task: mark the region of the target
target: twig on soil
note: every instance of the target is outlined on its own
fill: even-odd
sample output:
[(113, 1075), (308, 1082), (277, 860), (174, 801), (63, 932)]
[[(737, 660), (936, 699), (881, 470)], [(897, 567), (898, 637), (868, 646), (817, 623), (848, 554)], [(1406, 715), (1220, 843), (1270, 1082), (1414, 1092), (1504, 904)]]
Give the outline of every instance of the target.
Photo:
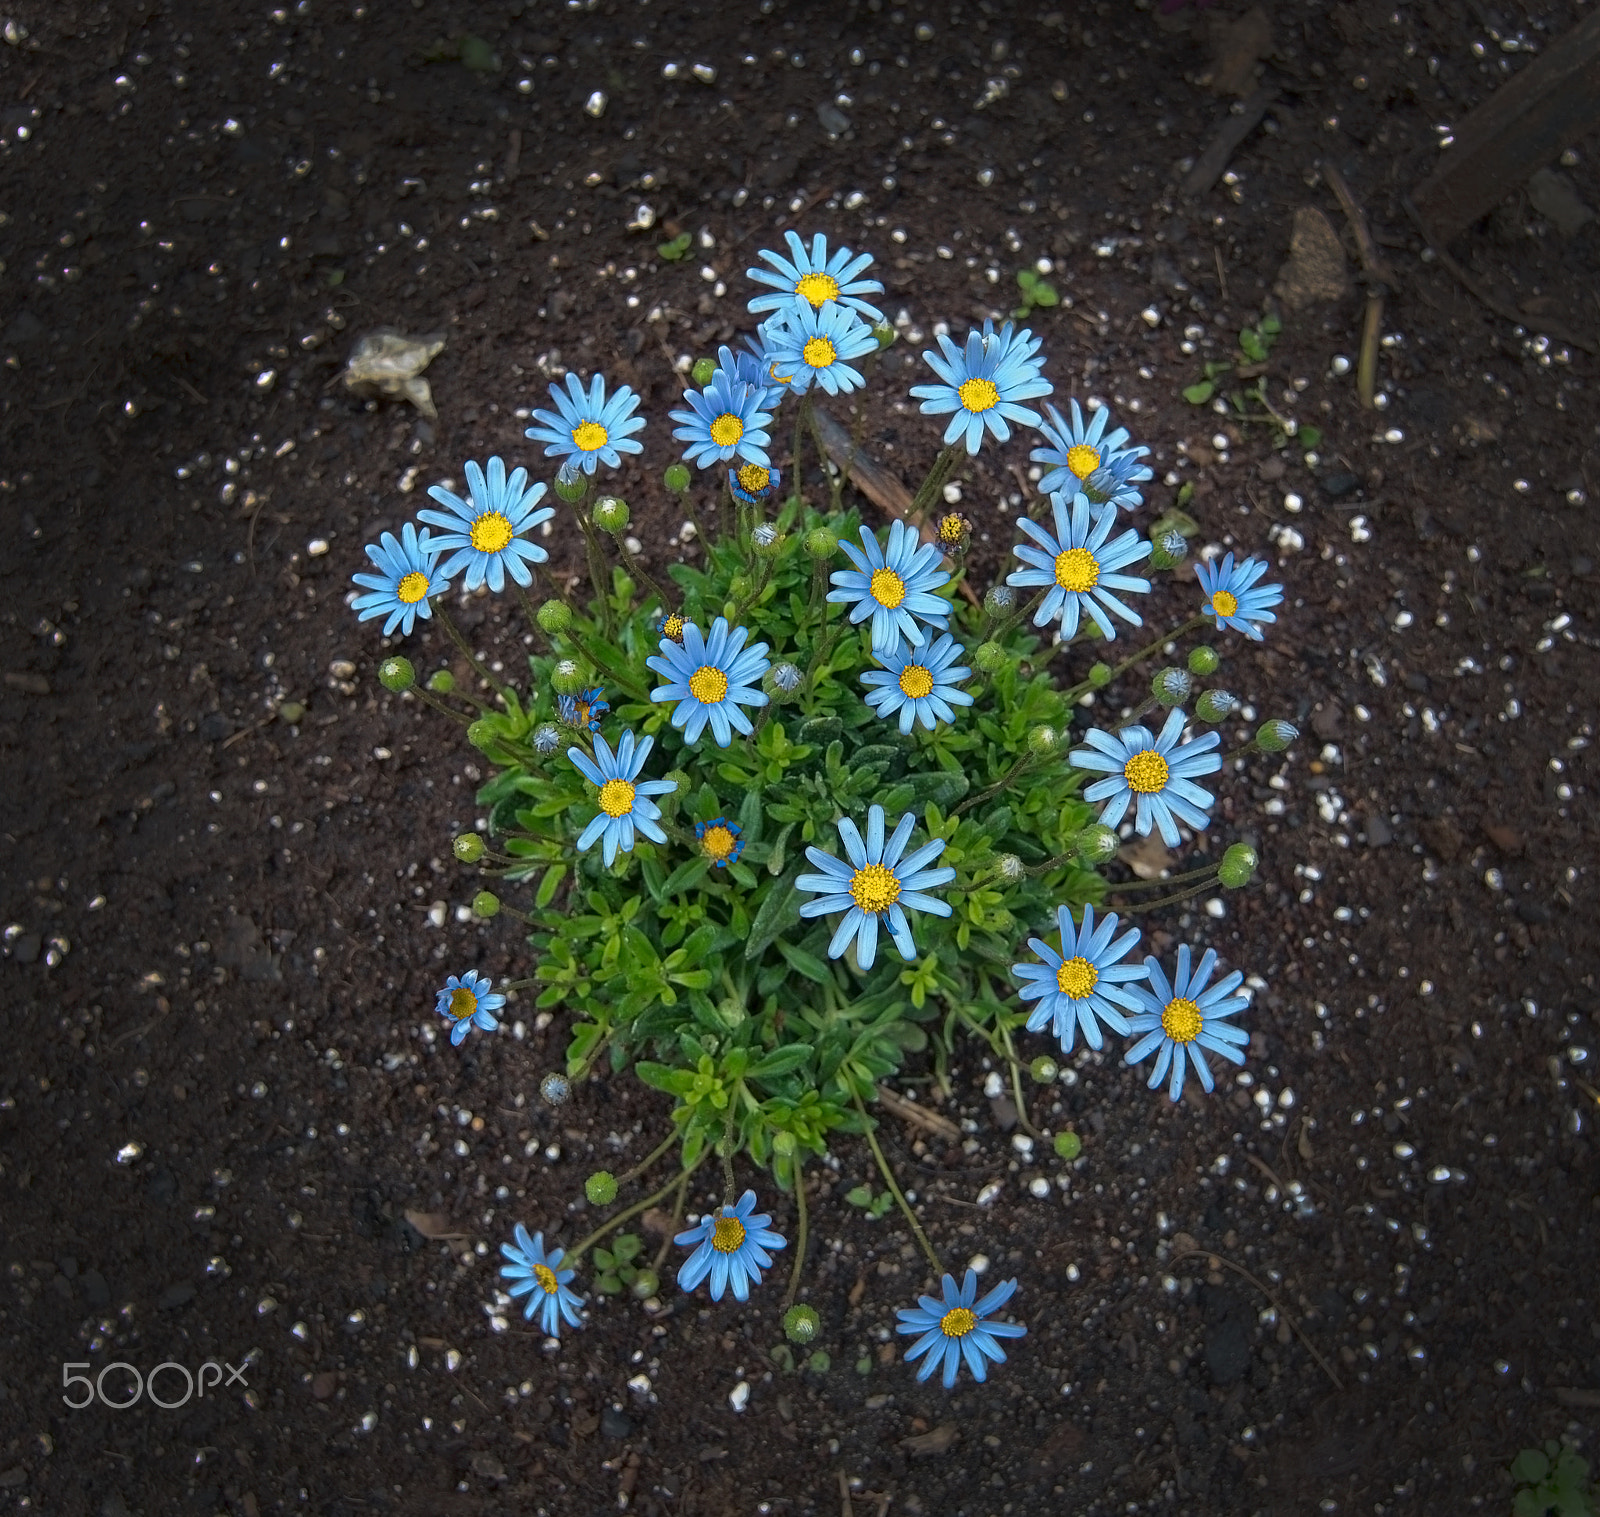
[(1281, 1194), (1287, 1194), (1287, 1187), (1272, 1168), (1264, 1161), (1254, 1154), (1247, 1153), (1243, 1156), (1252, 1164), (1276, 1186)]
[(1233, 154), (1261, 121), (1279, 92), (1275, 85), (1264, 84), (1240, 104), (1237, 112), (1229, 115), (1182, 182), (1181, 192), (1185, 198), (1196, 198), (1208, 191), (1222, 174)]
[(961, 1134), (959, 1127), (948, 1118), (926, 1111), (915, 1103), (909, 1101), (880, 1084), (877, 1089), (877, 1097), (880, 1103), (894, 1115), (937, 1136), (953, 1141), (959, 1141)]
[(1364, 409), (1375, 409), (1376, 364), (1381, 332), (1385, 297), (1393, 280), (1392, 271), (1378, 250), (1363, 213), (1340, 170), (1329, 161), (1321, 165), (1323, 175), (1338, 199), (1357, 241), (1367, 289), (1362, 338), (1357, 367), (1358, 401)]

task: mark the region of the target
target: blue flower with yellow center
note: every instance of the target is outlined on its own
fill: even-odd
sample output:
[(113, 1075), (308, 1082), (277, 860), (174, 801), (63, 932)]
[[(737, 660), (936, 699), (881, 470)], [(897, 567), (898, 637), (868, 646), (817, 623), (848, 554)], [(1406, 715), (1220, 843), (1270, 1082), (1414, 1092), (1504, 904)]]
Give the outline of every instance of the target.
[(747, 1302), (751, 1283), (761, 1284), (761, 1271), (772, 1266), (771, 1250), (786, 1248), (786, 1239), (770, 1228), (771, 1214), (753, 1212), (757, 1199), (753, 1190), (746, 1190), (735, 1205), (726, 1205), (703, 1217), (697, 1225), (675, 1236), (674, 1242), (681, 1246), (698, 1246), (678, 1272), (678, 1283), (684, 1291), (694, 1291), (709, 1275), (711, 1299), (719, 1302), (731, 1282), (735, 1299)]
[(601, 462), (610, 468), (620, 467), (622, 453), (642, 453), (642, 444), (631, 436), (645, 426), (644, 419), (635, 415), (640, 400), (628, 386), (622, 384), (608, 400), (603, 375), (594, 374), (587, 393), (575, 374), (566, 375), (565, 388), (549, 386), (557, 411), (535, 409), (531, 415), (540, 425), (526, 429), (527, 438), (546, 443), (545, 456), (564, 458), (563, 470), (579, 470), (592, 476)]
[(695, 824), (696, 837), (703, 854), (714, 867), (724, 868), (737, 861), (743, 850), (742, 829), (739, 824), (721, 816)]
[(1008, 1302), (1018, 1287), (1015, 1279), (1001, 1283), (980, 1299), (977, 1295), (978, 1275), (969, 1267), (960, 1288), (950, 1274), (942, 1276), (942, 1299), (921, 1295), (918, 1307), (897, 1309), (897, 1334), (921, 1334), (905, 1355), (907, 1362), (926, 1355), (916, 1378), (925, 1381), (942, 1365), (944, 1388), (953, 1387), (963, 1360), (976, 1381), (985, 1381), (988, 1361), (1005, 1362), (1007, 1356), (997, 1340), (1001, 1338), (1019, 1338), (1026, 1334), (1025, 1325), (987, 1320)]
[(1080, 1027), (1089, 1047), (1098, 1051), (1103, 1045), (1100, 1021), (1124, 1035), (1130, 1029), (1122, 1009), (1137, 1010), (1142, 1004), (1128, 984), (1147, 978), (1146, 966), (1118, 963), (1140, 942), (1137, 928), (1115, 939), (1119, 918), (1113, 913), (1097, 926), (1092, 904), (1084, 905), (1081, 928), (1075, 925), (1067, 906), (1057, 907), (1060, 952), (1039, 938), (1030, 938), (1028, 946), (1044, 962), (1040, 965), (1021, 963), (1011, 965), (1012, 974), (1023, 982), (1018, 998), (1040, 1002), (1029, 1015), (1027, 1029), (1036, 1032), (1050, 1026), (1064, 1053), (1071, 1053)]
[(957, 872), (951, 867), (927, 868), (945, 850), (945, 840), (936, 838), (908, 856), (903, 856), (918, 817), (913, 812), (904, 813), (893, 835), (886, 839), (884, 808), (875, 804), (869, 807), (865, 840), (853, 821), (843, 816), (836, 823), (849, 863), (813, 846), (806, 849), (807, 859), (822, 872), (797, 876), (796, 887), (819, 894), (799, 908), (805, 919), (841, 911), (844, 915), (829, 945), (829, 957), (837, 959), (854, 943), (857, 961), (863, 972), (871, 968), (875, 960), (880, 921), (885, 925), (904, 961), (914, 961), (916, 950), (905, 908), (947, 917), (953, 913), (949, 904), (925, 892), (953, 881)]
[(501, 458), (490, 457), (487, 472), (473, 459), (464, 464), (470, 494), (466, 500), (440, 485), (430, 486), (428, 495), (448, 508), (448, 514), (425, 509), (418, 512), (419, 520), (448, 530), (434, 539), (434, 544), (445, 551), (456, 550), (440, 569), (447, 577), (466, 569), (465, 588), (472, 591), (485, 583), (494, 594), (504, 590), (506, 569), (517, 583), (527, 587), (533, 580), (528, 564), (547, 561), (547, 551), (521, 536), (553, 517), (553, 508), (535, 509), (548, 488), (542, 482), (529, 487), (527, 471), (519, 466), (508, 478)]
[(735, 498), (746, 505), (761, 505), (770, 499), (781, 481), (781, 472), (774, 467), (753, 463), (745, 463), (729, 470), (729, 487)]
[(557, 1337), (563, 1320), (570, 1326), (580, 1326), (580, 1298), (568, 1286), (577, 1271), (560, 1267), (566, 1251), (558, 1248), (546, 1253), (541, 1232), (530, 1236), (522, 1223), (514, 1227), (515, 1245), (501, 1244), (501, 1253), (510, 1263), (499, 1270), (500, 1276), (513, 1282), (506, 1288), (512, 1297), (527, 1296), (522, 1312), (527, 1320), (539, 1313), (541, 1327), (547, 1337)]
[(939, 721), (954, 722), (954, 706), (971, 706), (974, 696), (958, 687), (971, 673), (970, 668), (955, 663), (966, 651), (947, 633), (928, 646), (913, 649), (903, 644), (891, 653), (874, 654), (883, 669), (865, 671), (860, 682), (870, 690), (864, 700), (883, 719), (898, 715), (900, 734), (909, 735), (915, 722), (932, 732)]
[(609, 704), (603, 697), (603, 688), (590, 687), (571, 695), (558, 695), (556, 701), (558, 719), (564, 724), (576, 730), (600, 731), (602, 714), (609, 712)]
[(747, 303), (752, 314), (776, 310), (787, 311), (798, 297), (818, 311), (832, 302), (859, 313), (873, 323), (884, 320), (881, 312), (861, 297), (883, 291), (880, 282), (858, 278), (874, 262), (870, 254), (855, 254), (843, 246), (829, 256), (826, 235), (816, 233), (809, 251), (795, 231), (785, 232), (790, 258), (763, 249), (756, 256), (772, 267), (747, 269), (747, 277), (778, 292), (773, 294), (759, 294)]
[(673, 436), (688, 443), (683, 456), (700, 468), (737, 459), (764, 466), (770, 463), (768, 454), (770, 414), (762, 408), (762, 392), (756, 387), (731, 378), (725, 370), (718, 369), (704, 391), (685, 393), (689, 409), (671, 411), (670, 418), (682, 424), (674, 429)]
[(649, 797), (675, 791), (675, 780), (639, 781), (638, 776), (653, 746), (653, 736), (637, 742), (632, 731), (624, 731), (614, 754), (603, 736), (595, 736), (593, 760), (578, 747), (568, 748), (568, 758), (586, 779), (599, 788), (599, 812), (585, 828), (576, 845), (580, 852), (587, 851), (599, 838), (606, 867), (612, 865), (618, 852), (632, 852), (636, 831), (654, 842), (664, 843), (667, 837), (657, 823), (661, 810)]
[(452, 1023), (451, 1044), (458, 1047), (474, 1027), (487, 1031), (498, 1031), (499, 1023), (493, 1013), (503, 1007), (506, 999), (503, 994), (491, 993), (492, 981), (473, 970), (462, 976), (450, 976), (436, 997), (436, 1011)]
[(1020, 402), (1050, 394), (1054, 386), (1042, 376), (1042, 365), (1028, 331), (1017, 334), (1009, 322), (997, 331), (969, 330), (963, 348), (941, 333), (937, 337), (941, 352), (924, 351), (922, 358), (939, 378), (940, 384), (913, 386), (909, 394), (921, 400), (921, 413), (935, 415), (954, 412), (942, 439), (947, 446), (962, 442), (970, 456), (977, 453), (986, 430), (1000, 443), (1010, 439), (1009, 421), (1035, 427), (1040, 426), (1040, 415)]
[(1090, 803), (1106, 802), (1098, 820), (1101, 825), (1115, 827), (1132, 803), (1136, 809), (1135, 828), (1141, 836), (1148, 835), (1154, 823), (1168, 848), (1179, 845), (1178, 819), (1198, 831), (1208, 827), (1213, 795), (1192, 782), (1194, 776), (1220, 771), (1219, 738), (1214, 730), (1186, 743), (1178, 742), (1188, 717), (1181, 708), (1172, 709), (1158, 737), (1142, 726), (1128, 726), (1112, 734), (1093, 728), (1085, 734), (1089, 747), (1072, 750), (1068, 759), (1073, 767), (1107, 773), (1109, 777), (1090, 784), (1083, 794)]
[(1282, 602), (1284, 591), (1281, 585), (1260, 585), (1256, 582), (1268, 571), (1263, 561), (1247, 559), (1237, 565), (1230, 551), (1219, 566), (1202, 561), (1196, 563), (1195, 571), (1206, 597), (1204, 614), (1213, 617), (1219, 630), (1225, 627), (1242, 632), (1254, 640), (1263, 641), (1260, 625), (1276, 622), (1276, 617), (1270, 608)]
[(854, 625), (871, 618), (873, 651), (879, 655), (895, 650), (902, 639), (919, 648), (926, 639), (921, 623), (944, 632), (948, 626), (950, 603), (934, 592), (950, 583), (943, 569), (941, 548), (933, 544), (921, 544), (917, 532), (898, 519), (890, 524), (887, 548), (881, 548), (874, 533), (864, 525), (860, 530), (861, 551), (842, 539), (839, 545), (855, 569), (832, 572), (830, 579), (835, 588), (828, 593), (828, 602), (851, 604), (850, 620)]
[(1170, 983), (1155, 956), (1145, 958), (1149, 982), (1134, 989), (1142, 1007), (1129, 1019), (1131, 1032), (1142, 1037), (1124, 1054), (1126, 1064), (1137, 1064), (1160, 1048), (1147, 1085), (1154, 1090), (1170, 1072), (1168, 1096), (1175, 1102), (1181, 1098), (1187, 1067), (1192, 1064), (1205, 1092), (1214, 1090), (1213, 1076), (1202, 1051), (1207, 1049), (1235, 1065), (1242, 1065), (1249, 1034), (1227, 1020), (1248, 1007), (1250, 998), (1234, 993), (1243, 981), (1242, 973), (1234, 971), (1207, 988), (1218, 959), (1214, 951), (1207, 949), (1191, 975), (1191, 950), (1187, 944), (1178, 947), (1176, 972)]
[(1131, 485), (1153, 478), (1151, 471), (1138, 461), (1149, 453), (1147, 446), (1126, 447), (1130, 434), (1122, 427), (1107, 433), (1111, 410), (1103, 405), (1092, 412), (1092, 420), (1086, 424), (1077, 400), (1070, 400), (1070, 425), (1053, 406), (1047, 406), (1048, 419), (1038, 428), (1051, 446), (1031, 452), (1031, 460), (1049, 468), (1038, 485), (1043, 493), (1078, 493), (1102, 468), (1114, 471), (1099, 478), (1089, 496), (1093, 504), (1137, 505), (1143, 498)]
[(863, 387), (865, 380), (851, 364), (879, 347), (873, 331), (853, 310), (834, 302), (815, 310), (803, 301), (795, 300), (788, 311), (781, 313), (781, 325), (775, 320), (765, 324), (762, 330), (771, 362), (771, 373), (780, 382), (787, 383), (794, 394), (804, 394), (814, 383), (831, 396)]
[(662, 637), (659, 655), (648, 657), (645, 663), (666, 681), (651, 692), (652, 702), (676, 702), (671, 718), (672, 725), (683, 731), (686, 742), (694, 743), (709, 723), (719, 747), (728, 747), (734, 729), (747, 737), (754, 729), (740, 706), (767, 706), (770, 697), (757, 686), (770, 666), (765, 642), (746, 648), (747, 628), (730, 628), (725, 618), (717, 617), (708, 640), (693, 623), (684, 624), (682, 644)]
[(1152, 546), (1130, 529), (1108, 542), (1117, 513), (1107, 507), (1092, 517), (1089, 500), (1080, 493), (1073, 501), (1069, 515), (1064, 494), (1051, 497), (1055, 536), (1023, 515), (1018, 517), (1018, 525), (1036, 546), (1019, 542), (1012, 550), (1026, 567), (1009, 574), (1006, 583), (1015, 587), (1049, 586), (1048, 592), (1033, 615), (1035, 626), (1059, 617), (1063, 639), (1075, 636), (1084, 611), (1109, 640), (1117, 634), (1108, 612), (1138, 627), (1143, 619), (1112, 592), (1147, 593), (1151, 586), (1146, 578), (1116, 572), (1149, 556)]
[(430, 597), (449, 590), (448, 578), (436, 566), (443, 549), (432, 540), (426, 527), (420, 532), (409, 522), (403, 526), (400, 540), (388, 531), (383, 533), (378, 545), (366, 544), (365, 551), (379, 574), (356, 573), (351, 577), (356, 584), (367, 587), (368, 593), (355, 596), (351, 603), (363, 621), (383, 615), (388, 616), (382, 631), (387, 636), (399, 628), (403, 635), (410, 635), (417, 615), (431, 620)]

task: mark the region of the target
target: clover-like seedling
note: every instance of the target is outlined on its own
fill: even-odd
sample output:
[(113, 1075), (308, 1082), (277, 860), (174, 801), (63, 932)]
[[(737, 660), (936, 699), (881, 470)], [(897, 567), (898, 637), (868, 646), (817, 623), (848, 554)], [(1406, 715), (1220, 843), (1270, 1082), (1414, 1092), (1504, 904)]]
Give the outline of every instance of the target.
[(664, 261), (673, 262), (681, 261), (689, 255), (692, 242), (692, 235), (686, 231), (657, 247), (657, 253)]
[(1016, 277), (1019, 288), (1021, 304), (1014, 314), (1017, 318), (1026, 318), (1037, 308), (1053, 308), (1059, 304), (1060, 297), (1055, 288), (1033, 269), (1025, 268), (1018, 271)]
[(1530, 1448), (1522, 1450), (1509, 1468), (1512, 1478), (1521, 1486), (1513, 1500), (1514, 1517), (1543, 1517), (1552, 1512), (1559, 1517), (1597, 1517), (1597, 1489), (1588, 1481), (1589, 1465), (1571, 1449), (1550, 1439), (1542, 1449)]

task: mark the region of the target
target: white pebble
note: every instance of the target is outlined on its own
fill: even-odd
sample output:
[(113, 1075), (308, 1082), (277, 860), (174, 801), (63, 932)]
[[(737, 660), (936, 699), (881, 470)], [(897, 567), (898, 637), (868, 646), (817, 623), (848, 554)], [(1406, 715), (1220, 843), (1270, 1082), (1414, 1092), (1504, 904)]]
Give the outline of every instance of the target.
[(1334, 357), (1331, 362), (1330, 367), (1333, 373), (1338, 376), (1342, 376), (1348, 373), (1352, 366), (1349, 358), (1341, 354)]
[(330, 545), (328, 540), (324, 538), (314, 538), (307, 544), (307, 554), (312, 557), (318, 557), (327, 554), (330, 550)]
[(1024, 1155), (1031, 1154), (1034, 1146), (1034, 1139), (1025, 1133), (1015, 1133), (1012, 1137), (1012, 1146), (1020, 1153)]
[(983, 1089), (985, 1096), (990, 1099), (995, 1099), (1002, 1094), (1004, 1087), (1003, 1080), (997, 1071), (992, 1071), (986, 1076)]
[(1000, 1182), (989, 1182), (977, 1193), (976, 1202), (979, 1206), (987, 1206), (993, 1204), (999, 1197), (1003, 1188)]
[(1033, 1179), (1029, 1184), (1029, 1193), (1036, 1198), (1043, 1199), (1050, 1194), (1050, 1182), (1045, 1178), (1041, 1176)]
[(969, 1259), (967, 1267), (980, 1276), (987, 1272), (991, 1262), (986, 1254), (979, 1253), (974, 1255)]
[(962, 490), (960, 484), (956, 482), (950, 482), (943, 486), (943, 497), (946, 503), (952, 505), (959, 504), (962, 498)]
[(746, 1408), (750, 1399), (751, 1389), (749, 1381), (740, 1380), (730, 1393), (728, 1398), (731, 1407), (737, 1413), (742, 1413)]

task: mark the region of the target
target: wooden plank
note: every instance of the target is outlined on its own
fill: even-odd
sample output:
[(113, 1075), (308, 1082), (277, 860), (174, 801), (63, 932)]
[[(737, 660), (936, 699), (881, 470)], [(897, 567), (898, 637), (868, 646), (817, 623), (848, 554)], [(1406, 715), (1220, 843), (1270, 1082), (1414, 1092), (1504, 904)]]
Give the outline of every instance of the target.
[(1554, 162), (1565, 148), (1600, 125), (1600, 14), (1599, 10), (1547, 46), (1547, 51), (1468, 115), (1455, 132), (1455, 143), (1444, 151), (1439, 167), (1415, 189), (1411, 198), (1417, 212), (1438, 240), (1448, 242), (1524, 184), (1536, 170)]

